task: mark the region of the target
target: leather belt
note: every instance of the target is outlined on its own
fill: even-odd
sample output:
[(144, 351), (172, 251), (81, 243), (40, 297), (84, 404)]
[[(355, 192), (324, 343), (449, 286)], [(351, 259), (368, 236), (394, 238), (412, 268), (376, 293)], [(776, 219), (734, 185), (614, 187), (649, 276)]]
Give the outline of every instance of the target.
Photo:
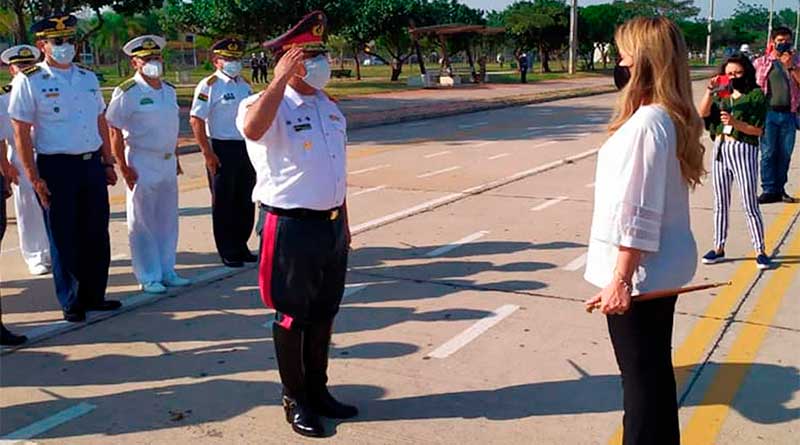
[(303, 219), (332, 220), (332, 221), (337, 219), (341, 213), (341, 207), (322, 211), (302, 208), (284, 209), (261, 204), (261, 208), (268, 212), (281, 216)]

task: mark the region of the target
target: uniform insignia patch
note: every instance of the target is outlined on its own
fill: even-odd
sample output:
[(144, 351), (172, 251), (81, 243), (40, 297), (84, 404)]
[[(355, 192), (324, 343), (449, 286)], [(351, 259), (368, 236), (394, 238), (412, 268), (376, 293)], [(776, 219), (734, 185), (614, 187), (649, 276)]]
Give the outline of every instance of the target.
[(302, 124), (294, 125), (293, 127), (296, 132), (311, 130), (312, 128), (311, 124), (307, 123)]
[(229, 92), (223, 96), (223, 100), (226, 101), (232, 101), (236, 99), (235, 95), (233, 93)]
[(119, 88), (123, 91), (127, 91), (134, 87), (136, 84), (135, 80), (132, 78), (122, 82), (119, 86)]
[(153, 104), (154, 102), (153, 98), (145, 97), (140, 100), (140, 105), (146, 105)]
[(3, 94), (6, 93), (10, 93), (12, 89), (12, 86), (9, 84), (2, 86), (2, 90)]
[(209, 97), (208, 96), (207, 94), (203, 93), (199, 93), (198, 96), (198, 100), (205, 102), (207, 102)]
[(41, 67), (37, 65), (34, 65), (22, 71), (22, 73), (28, 76), (35, 73), (39, 71), (41, 71)]
[(50, 92), (45, 94), (45, 97), (49, 98), (58, 97), (60, 96), (60, 93), (56, 92)]
[(55, 113), (59, 113), (60, 111), (60, 107), (54, 107), (54, 109), (53, 109)]
[(304, 141), (304, 149), (307, 150), (307, 151), (312, 149), (312, 142), (307, 140), (308, 141)]
[(218, 77), (215, 75), (211, 75), (213, 76), (208, 77), (206, 81), (207, 85), (211, 86), (212, 85), (218, 80)]

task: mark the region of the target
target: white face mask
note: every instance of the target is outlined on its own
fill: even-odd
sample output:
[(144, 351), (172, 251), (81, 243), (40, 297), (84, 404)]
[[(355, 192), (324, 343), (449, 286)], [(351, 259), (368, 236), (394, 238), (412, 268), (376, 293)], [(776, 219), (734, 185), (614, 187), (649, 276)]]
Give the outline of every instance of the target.
[(242, 63), (239, 61), (225, 61), (221, 69), (223, 73), (232, 78), (237, 77), (240, 73), (242, 69)]
[(315, 57), (304, 61), (304, 65), (306, 70), (306, 74), (303, 78), (303, 81), (310, 86), (318, 90), (322, 90), (326, 86), (330, 79), (331, 75), (331, 71), (327, 57), (324, 55), (319, 55)]
[(74, 45), (68, 43), (64, 43), (60, 45), (51, 45), (51, 56), (57, 63), (66, 65), (72, 62), (74, 58), (76, 53)]
[(153, 78), (160, 78), (163, 73), (163, 66), (161, 62), (157, 60), (152, 60), (147, 62), (142, 66), (141, 70), (142, 74), (148, 77)]

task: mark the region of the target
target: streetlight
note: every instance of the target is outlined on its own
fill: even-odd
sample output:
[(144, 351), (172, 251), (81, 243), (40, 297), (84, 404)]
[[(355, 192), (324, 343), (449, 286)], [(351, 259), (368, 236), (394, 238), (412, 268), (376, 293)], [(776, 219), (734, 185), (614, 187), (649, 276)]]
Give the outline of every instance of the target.
[(769, 17), (768, 28), (767, 38), (766, 41), (768, 42), (770, 41), (773, 27), (773, 17), (775, 6), (775, 0), (771, 0), (770, 5)]
[(798, 39), (797, 37), (800, 32), (800, 0), (798, 0), (798, 5), (796, 15), (796, 24), (794, 36), (794, 49), (797, 50), (798, 44)]
[(576, 70), (577, 35), (577, 0), (571, 0), (570, 25), (569, 50), (569, 56), (568, 71), (570, 75), (575, 74)]
[(710, 66), (711, 62), (711, 56), (712, 34), (712, 27), (714, 12), (714, 0), (709, 0), (710, 4), (709, 7), (709, 11), (707, 32), (706, 51), (705, 64)]

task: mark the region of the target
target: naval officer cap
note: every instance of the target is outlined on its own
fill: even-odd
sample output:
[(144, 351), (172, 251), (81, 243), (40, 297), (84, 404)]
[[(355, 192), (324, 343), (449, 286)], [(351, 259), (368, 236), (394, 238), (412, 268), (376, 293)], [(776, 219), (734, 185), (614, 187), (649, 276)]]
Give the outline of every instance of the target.
[(328, 50), (323, 41), (327, 30), (327, 18), (323, 12), (319, 11), (314, 11), (305, 16), (293, 27), (285, 33), (263, 44), (264, 48), (271, 50), (276, 57), (280, 57), (285, 52), (294, 47), (302, 47), (306, 52), (315, 53), (327, 52)]
[(51, 16), (34, 23), (30, 29), (31, 33), (38, 39), (47, 39), (63, 37), (70, 37), (75, 35), (78, 20), (75, 16), (71, 14), (61, 15)]
[(38, 61), (41, 53), (36, 47), (29, 45), (17, 45), (7, 49), (0, 54), (0, 59), (3, 63), (8, 65), (21, 63), (26, 64), (34, 63)]
[(244, 55), (245, 45), (242, 40), (235, 38), (225, 38), (214, 43), (211, 48), (212, 54), (225, 58), (238, 59), (242, 58)]
[(154, 35), (143, 35), (132, 39), (123, 46), (123, 52), (130, 57), (145, 57), (153, 55), (161, 55), (162, 51), (166, 45), (166, 40), (162, 37)]

